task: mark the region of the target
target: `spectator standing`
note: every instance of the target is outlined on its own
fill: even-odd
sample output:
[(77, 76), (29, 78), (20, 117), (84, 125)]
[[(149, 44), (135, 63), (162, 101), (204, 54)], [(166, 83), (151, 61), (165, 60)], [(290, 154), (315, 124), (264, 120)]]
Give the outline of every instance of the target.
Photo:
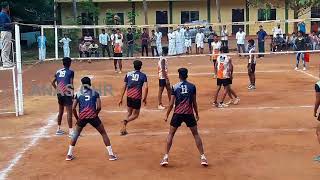
[[(242, 29), (243, 28), (239, 28), (239, 30), (236, 34), (237, 45), (238, 53), (240, 53), (241, 53), (241, 49), (243, 54), (244, 53), (246, 52), (245, 48), (245, 44), (246, 34)], [(242, 56), (239, 54), (240, 58)]]
[(207, 37), (208, 39), (208, 43), (210, 55), (212, 52), (212, 44), (214, 37), (215, 35), (216, 37), (216, 34), (212, 27), (213, 26), (209, 26), (209, 32)]
[(224, 26), (223, 24), (223, 27), (221, 33), (221, 38), (222, 46), (224, 47), (228, 47), (228, 38), (229, 34), (227, 29), (225, 24)]
[(0, 15), (0, 26), (1, 36), (0, 40), (2, 44), (1, 57), (3, 65), (3, 68), (9, 68), (14, 66), (14, 65), (10, 60), (11, 47), (12, 39), (12, 22), (9, 16), (10, 7), (8, 2), (2, 2), (1, 6), (2, 8)]
[(146, 56), (148, 56), (148, 50), (149, 38), (149, 34), (147, 33), (147, 29), (145, 28), (143, 28), (143, 32), (141, 36), (141, 42), (142, 52), (142, 56), (144, 56), (144, 52), (146, 52)]
[(202, 29), (198, 29), (198, 34), (197, 32), (195, 40), (196, 44), (196, 53), (199, 54), (199, 53), (203, 54), (204, 44), (204, 40), (205, 36)]
[(276, 28), (275, 26), (272, 31), (273, 33), (273, 38), (276, 38), (279, 33), (280, 37), (284, 38), (283, 37), (283, 32), (279, 23)]
[[(261, 24), (259, 27), (259, 31), (257, 32), (258, 44), (259, 53), (266, 53), (265, 52), (265, 39), (267, 36), (267, 34), (263, 28), (263, 27)], [(258, 57), (259, 58), (264, 57), (264, 54), (259, 54)]]
[(128, 50), (127, 51), (127, 57), (133, 57), (134, 49), (134, 36), (132, 32), (132, 29), (130, 28), (128, 28), (128, 32), (126, 36)]
[[(296, 40), (296, 49), (294, 50), (299, 51), (305, 51), (307, 49), (307, 45), (305, 37), (303, 36), (303, 32), (298, 31), (298, 36)], [(296, 59), (296, 65), (295, 70), (298, 70), (299, 68), (300, 57), (302, 59), (304, 68), (303, 69), (305, 72), (306, 68), (305, 57), (305, 53), (301, 52), (297, 52)]]
[(70, 57), (70, 45), (69, 45), (71, 41), (71, 39), (66, 35), (68, 34), (64, 34), (64, 38), (62, 38), (59, 42), (63, 44), (64, 57)]
[(180, 28), (179, 26), (175, 32), (176, 40), (176, 54), (179, 55), (183, 54), (184, 52), (184, 35), (182, 35)]
[(168, 55), (173, 56), (171, 55), (176, 55), (176, 37), (174, 31), (173, 33), (173, 29), (174, 28), (170, 27), (168, 35), (169, 46), (168, 49)]
[(319, 43), (319, 39), (315, 32), (312, 32), (309, 36), (310, 42), (312, 46), (313, 51), (314, 50), (318, 50), (317, 49)]
[[(114, 34), (114, 57), (122, 57), (123, 49), (123, 35), (120, 31), (120, 29), (117, 29), (116, 32), (116, 34)], [(114, 58), (114, 62), (115, 72), (117, 72), (121, 74), (122, 72), (122, 59), (120, 59)], [(119, 64), (119, 72), (118, 69), (117, 64), (118, 66)]]
[(161, 33), (158, 27), (156, 30), (156, 31), (155, 35), (157, 39), (156, 40), (157, 50), (160, 56), (161, 54), (162, 56), (162, 50), (163, 52), (162, 47), (162, 31)]
[(45, 36), (44, 35), (40, 35), (40, 37), (39, 35), (37, 39), (39, 51), (39, 61), (41, 61), (45, 60), (46, 56), (46, 45), (47, 41)]
[(99, 42), (102, 49), (102, 56), (105, 57), (106, 57), (106, 56), (105, 52), (107, 51), (109, 57), (111, 57), (110, 50), (110, 49), (109, 45), (111, 40), (109, 35), (107, 34), (109, 33), (106, 33), (105, 29), (102, 29), (102, 33), (99, 36)]
[(157, 50), (156, 39), (158, 38), (155, 36), (155, 32), (156, 31), (152, 30), (151, 38), (150, 41), (151, 47), (151, 51), (153, 58), (155, 55), (155, 51), (156, 53), (156, 55), (159, 56), (159, 54)]
[(302, 21), (297, 24), (298, 30), (299, 31), (300, 31), (304, 34), (306, 34), (306, 24)]
[(187, 52), (188, 55), (189, 53), (192, 54), (192, 44), (191, 33), (189, 29), (189, 27), (187, 27), (185, 33), (184, 32), (185, 40), (185, 45)]

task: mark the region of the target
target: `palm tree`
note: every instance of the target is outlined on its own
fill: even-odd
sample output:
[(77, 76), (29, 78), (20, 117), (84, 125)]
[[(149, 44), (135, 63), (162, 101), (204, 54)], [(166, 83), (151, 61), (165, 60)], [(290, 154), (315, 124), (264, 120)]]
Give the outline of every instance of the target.
[(148, 22), (148, 17), (147, 14), (148, 16), (148, 12), (147, 1), (145, 0), (143, 0), (143, 8), (145, 20), (145, 23), (147, 26)]

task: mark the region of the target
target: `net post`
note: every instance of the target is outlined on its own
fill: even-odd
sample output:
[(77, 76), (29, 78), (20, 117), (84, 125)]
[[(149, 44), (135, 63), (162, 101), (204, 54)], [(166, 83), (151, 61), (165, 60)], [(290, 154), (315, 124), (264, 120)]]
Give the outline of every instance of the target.
[(19, 110), (18, 103), (19, 105), (17, 95), (17, 90), (16, 77), (15, 68), (12, 68), (12, 74), (13, 82), (13, 86), (14, 98), (15, 110), (16, 116), (19, 116)]
[(18, 115), (22, 115), (24, 114), (24, 110), (23, 108), (24, 104), (23, 95), (22, 76), (22, 70), (21, 53), (20, 35), (20, 28), (18, 24), (15, 24), (15, 34), (16, 56), (16, 60), (17, 66), (16, 64), (17, 70), (17, 82), (18, 102), (18, 113), (19, 111)]
[(56, 25), (55, 24), (54, 30), (55, 28), (55, 59), (58, 60), (58, 29)]

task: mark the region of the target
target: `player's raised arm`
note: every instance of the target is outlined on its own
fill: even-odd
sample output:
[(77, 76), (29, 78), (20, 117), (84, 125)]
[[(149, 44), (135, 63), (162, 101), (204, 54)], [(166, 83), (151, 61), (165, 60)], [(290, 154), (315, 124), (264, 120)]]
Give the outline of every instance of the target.
[(73, 103), (72, 110), (73, 110), (73, 114), (76, 120), (78, 121), (79, 119), (78, 112), (77, 111), (78, 101), (77, 97), (76, 97)]

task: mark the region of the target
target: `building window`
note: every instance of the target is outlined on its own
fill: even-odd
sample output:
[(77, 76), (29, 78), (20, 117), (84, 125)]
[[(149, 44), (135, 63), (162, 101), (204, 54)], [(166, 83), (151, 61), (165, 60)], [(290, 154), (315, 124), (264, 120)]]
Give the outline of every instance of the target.
[(194, 21), (198, 21), (199, 19), (199, 11), (181, 11), (181, 24), (188, 23), (190, 23)]
[(106, 24), (108, 25), (112, 25), (114, 24), (113, 15), (116, 15), (120, 17), (120, 25), (124, 25), (124, 13), (106, 13)]
[(276, 9), (259, 9), (258, 12), (258, 21), (276, 20)]

